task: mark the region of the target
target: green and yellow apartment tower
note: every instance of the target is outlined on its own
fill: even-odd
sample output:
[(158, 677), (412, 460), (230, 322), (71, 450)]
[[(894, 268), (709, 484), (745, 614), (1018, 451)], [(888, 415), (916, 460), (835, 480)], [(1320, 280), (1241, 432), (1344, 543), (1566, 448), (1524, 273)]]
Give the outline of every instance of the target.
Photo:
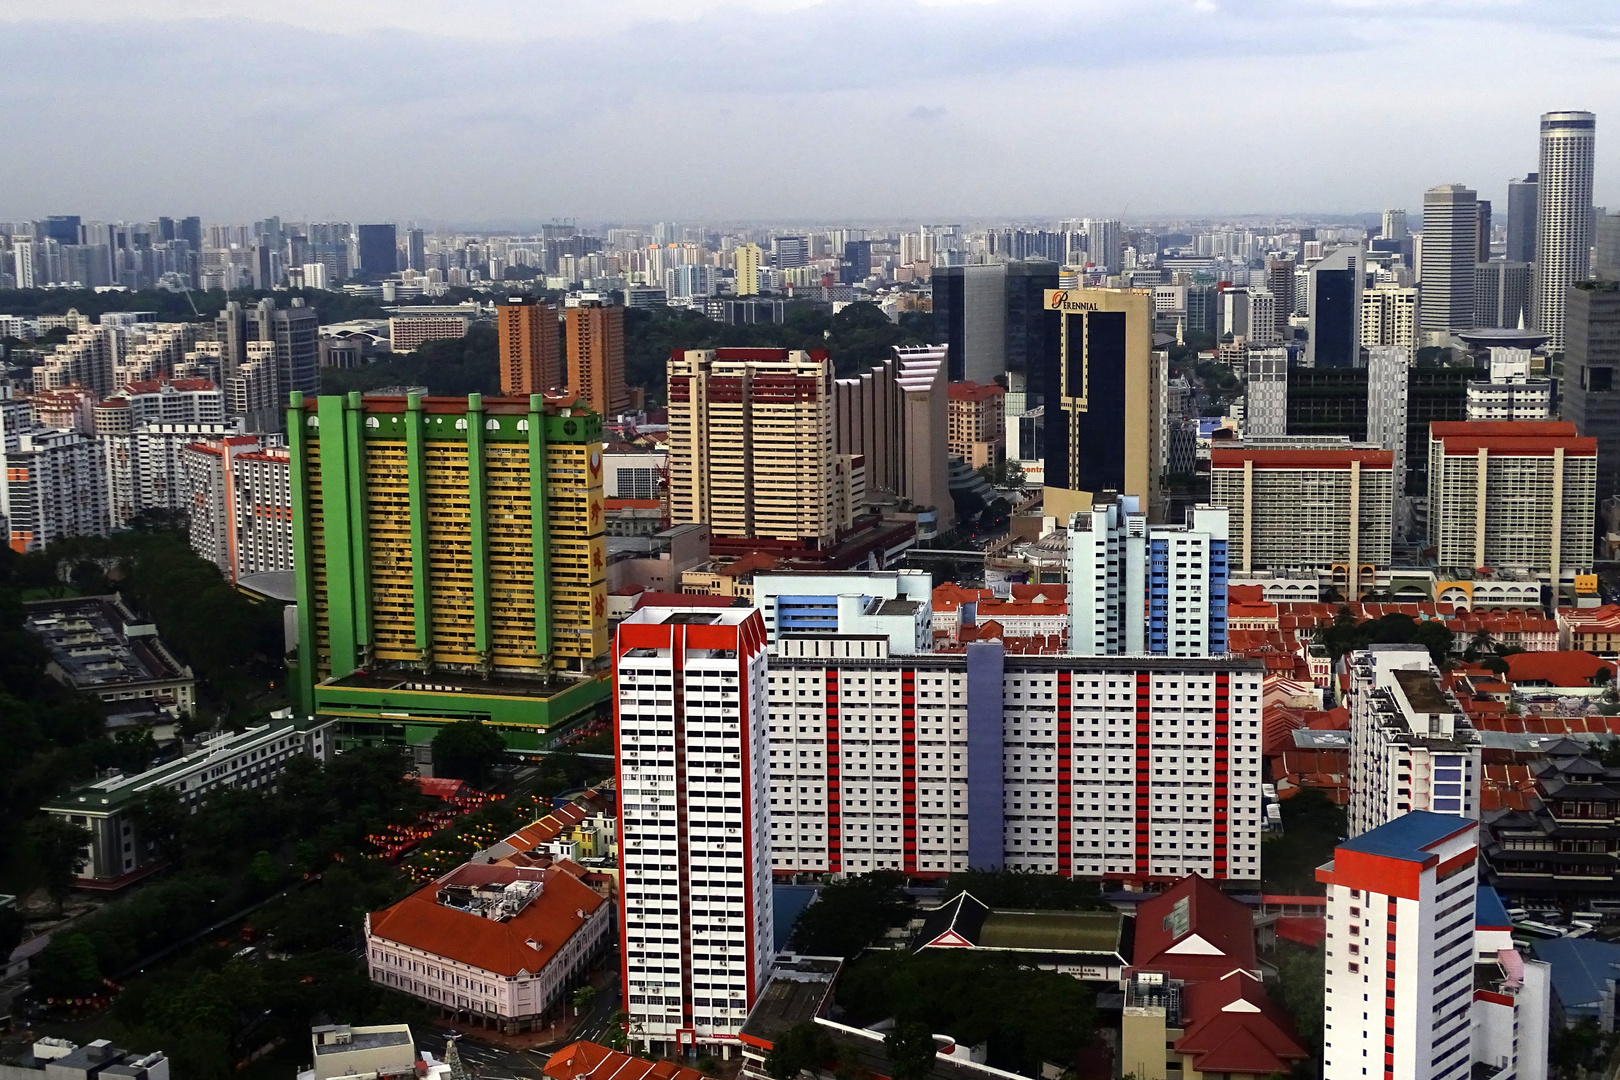
[(305, 713), (338, 720), (339, 744), (373, 741), (421, 743), (445, 723), (475, 718), (496, 726), (514, 749), (537, 749), (549, 729), (592, 708), (607, 696), (606, 554), (600, 418), (582, 402), (534, 395), (527, 398), (327, 396), (309, 400), (294, 392), (288, 414), (298, 615), (298, 648), (290, 679)]

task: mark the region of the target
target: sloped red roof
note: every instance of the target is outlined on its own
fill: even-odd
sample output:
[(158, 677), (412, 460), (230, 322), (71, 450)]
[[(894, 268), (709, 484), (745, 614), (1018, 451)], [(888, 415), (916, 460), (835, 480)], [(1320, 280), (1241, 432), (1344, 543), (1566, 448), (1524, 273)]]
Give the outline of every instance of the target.
[(949, 399), (955, 401), (967, 401), (978, 402), (1005, 395), (1005, 389), (995, 384), (981, 384), (970, 381), (949, 383), (947, 390)]
[(1597, 632), (1620, 633), (1620, 605), (1608, 604), (1595, 608), (1561, 608), (1558, 612), (1560, 618), (1575, 632)]
[[(1134, 968), (1161, 971), (1181, 980), (1218, 979), (1235, 969), (1257, 970), (1251, 911), (1245, 904), (1228, 896), (1208, 880), (1195, 874), (1188, 876), (1165, 891), (1138, 904)], [(1177, 907), (1185, 900), (1186, 931), (1177, 933), (1181, 923)]]
[(439, 882), (435, 881), (395, 905), (368, 916), (371, 935), (507, 977), (538, 973), (606, 900), (568, 872), (541, 869), (542, 892), (519, 913), (506, 921), (498, 921), (438, 904), (436, 899)]
[(993, 593), (988, 589), (971, 589), (960, 586), (953, 582), (945, 582), (932, 589), (931, 600), (932, 609), (935, 613), (956, 611), (962, 603), (977, 602), (992, 599)]
[(1010, 587), (1010, 594), (1013, 601), (1050, 603), (1051, 604), (1067, 604), (1067, 584), (1045, 583), (1026, 584), (1012, 583)]
[(1558, 652), (1529, 652), (1512, 654), (1504, 658), (1508, 666), (1508, 681), (1513, 682), (1546, 682), (1559, 687), (1586, 687), (1594, 685), (1591, 678), (1605, 669), (1614, 675), (1614, 665), (1591, 653), (1582, 651), (1562, 651)]
[(1198, 1073), (1245, 1073), (1259, 1076), (1290, 1073), (1292, 1062), (1306, 1059), (1309, 1055), (1299, 1042), (1288, 1015), (1271, 1001), (1260, 984), (1245, 974), (1233, 974), (1221, 979), (1190, 984), (1184, 988), (1182, 998), (1184, 1035), (1174, 1046), (1179, 1053), (1192, 1057)]
[(554, 1080), (705, 1080), (703, 1073), (668, 1061), (654, 1062), (632, 1056), (589, 1041), (579, 1041), (559, 1049), (550, 1056), (543, 1067), (544, 1074)]

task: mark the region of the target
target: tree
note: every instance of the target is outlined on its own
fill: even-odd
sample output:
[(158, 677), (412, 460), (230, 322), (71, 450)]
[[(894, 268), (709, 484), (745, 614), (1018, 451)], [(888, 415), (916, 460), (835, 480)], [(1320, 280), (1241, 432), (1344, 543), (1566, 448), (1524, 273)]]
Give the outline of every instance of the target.
[(148, 790), (132, 809), (131, 816), (138, 842), (152, 842), (158, 858), (168, 861), (177, 860), (180, 854), (180, 836), (189, 814), (174, 789), (159, 786)]
[(1346, 832), (1345, 811), (1333, 803), (1321, 789), (1308, 787), (1281, 801), (1282, 835), (1268, 838), (1262, 843), (1262, 873), (1269, 891), (1287, 894), (1308, 894), (1321, 892), (1315, 881), (1315, 869), (1333, 858), (1333, 851)]
[(764, 1062), (765, 1070), (776, 1080), (794, 1080), (801, 1071), (816, 1071), (836, 1057), (836, 1049), (827, 1030), (812, 1021), (795, 1025), (782, 1034), (774, 1043)]
[(626, 1031), (630, 1018), (628, 1013), (622, 1009), (617, 1010), (608, 1017), (609, 1041), (610, 1048), (621, 1052), (625, 1050), (628, 1042)]
[(905, 877), (897, 873), (881, 871), (849, 878), (824, 887), (801, 915), (793, 931), (793, 949), (802, 954), (854, 958), (906, 916), (910, 907), (904, 893)]
[(593, 1004), (597, 994), (596, 989), (592, 986), (587, 984), (577, 988), (572, 996), (574, 1012), (576, 1016), (583, 1011), (588, 1012)]
[(22, 915), (12, 903), (0, 908), (0, 957), (9, 957), (10, 953), (21, 943), (25, 927), (25, 922)]
[(1313, 1060), (1319, 1060), (1322, 1049), (1324, 1009), (1323, 952), (1322, 947), (1310, 948), (1285, 942), (1280, 944), (1272, 960), (1278, 974), (1275, 997), (1292, 1018), (1303, 1045)]
[(488, 785), (495, 767), (505, 756), (505, 744), (499, 733), (478, 721), (462, 721), (445, 726), (432, 740), (433, 769), (436, 776), (460, 779), (479, 787)]
[(32, 976), (34, 984), (41, 994), (55, 998), (72, 998), (85, 996), (96, 992), (102, 977), (94, 945), (85, 934), (78, 932), (56, 934), (41, 953)]
[(890, 1066), (889, 1073), (893, 1080), (924, 1080), (932, 1069), (937, 1048), (928, 1025), (919, 1021), (897, 1022), (895, 1026), (885, 1037), (884, 1043)]
[(29, 822), (26, 831), (33, 855), (33, 860), (45, 888), (55, 902), (60, 915), (66, 897), (79, 875), (84, 859), (84, 847), (93, 840), (90, 830), (56, 814), (45, 814)]

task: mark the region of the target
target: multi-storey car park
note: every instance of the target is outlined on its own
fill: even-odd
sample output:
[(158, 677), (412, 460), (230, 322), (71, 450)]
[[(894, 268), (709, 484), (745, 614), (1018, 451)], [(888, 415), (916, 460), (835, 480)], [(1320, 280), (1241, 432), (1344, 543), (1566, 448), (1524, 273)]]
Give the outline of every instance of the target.
[(771, 870), (778, 875), (899, 870), (922, 878), (972, 869), (1012, 869), (1129, 880), (1174, 879), (1195, 872), (1216, 879), (1259, 879), (1261, 670), (1255, 661), (1188, 658), (1007, 656), (998, 642), (975, 643), (959, 654), (890, 655), (886, 637), (815, 634), (781, 634), (768, 673), (770, 765)]

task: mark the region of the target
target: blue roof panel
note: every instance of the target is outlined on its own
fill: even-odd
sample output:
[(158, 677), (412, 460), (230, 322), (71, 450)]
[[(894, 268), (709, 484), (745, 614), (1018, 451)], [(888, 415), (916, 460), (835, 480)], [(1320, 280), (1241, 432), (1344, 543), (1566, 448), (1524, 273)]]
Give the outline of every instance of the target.
[(1471, 823), (1471, 819), (1455, 815), (1439, 814), (1428, 811), (1413, 811), (1339, 845), (1340, 849), (1417, 862), (1426, 861), (1431, 855), (1425, 848), (1451, 835)]
[(1487, 886), (1482, 886), (1477, 889), (1476, 906), (1476, 927), (1506, 928), (1512, 925), (1501, 898), (1494, 888)]

